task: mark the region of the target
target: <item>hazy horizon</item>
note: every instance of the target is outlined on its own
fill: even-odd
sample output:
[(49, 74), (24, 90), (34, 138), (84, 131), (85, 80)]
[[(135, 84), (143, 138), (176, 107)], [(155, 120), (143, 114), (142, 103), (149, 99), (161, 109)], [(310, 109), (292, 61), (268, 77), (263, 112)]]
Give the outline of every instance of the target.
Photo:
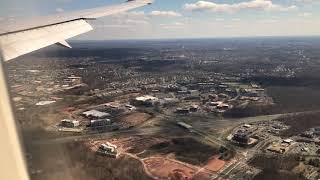
[[(214, 38), (235, 37), (287, 36), (319, 36), (320, 23), (319, 19), (320, 15), (320, 2), (313, 0), (272, 0), (207, 0), (203, 1), (197, 0), (181, 0), (177, 1), (167, 0), (156, 0), (152, 5), (139, 8), (129, 12), (113, 15), (90, 22), (93, 26), (94, 30), (86, 34), (79, 36), (73, 39), (92, 40), (96, 40), (149, 39)], [(8, 19), (12, 20), (31, 15), (46, 15), (56, 13), (61, 13), (102, 6), (106, 5), (123, 3), (125, 0), (93, 0), (89, 1), (81, 0), (45, 0), (41, 1), (37, 0), (27, 0), (23, 2), (23, 9), (21, 6), (21, 0), (5, 0), (1, 2), (0, 13), (0, 21)]]

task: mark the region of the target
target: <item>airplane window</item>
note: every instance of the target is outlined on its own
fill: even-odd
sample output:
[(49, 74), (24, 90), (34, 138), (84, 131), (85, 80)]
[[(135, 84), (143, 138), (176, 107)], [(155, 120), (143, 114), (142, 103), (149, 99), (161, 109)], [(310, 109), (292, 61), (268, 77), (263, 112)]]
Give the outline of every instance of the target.
[[(112, 0), (108, 1), (36, 0), (3, 0), (0, 4), (0, 45), (2, 52), (2, 63), (6, 74), (0, 78), (7, 81), (15, 120), (12, 126), (19, 130), (14, 136), (19, 136), (27, 171), (31, 180), (55, 180), (60, 179), (73, 180), (140, 180), (163, 179), (174, 180), (249, 179), (255, 180), (272, 179), (277, 180), (320, 179), (320, 173), (320, 33), (320, 2), (313, 0), (238, 0), (234, 1), (220, 0), (182, 0), (178, 1), (164, 0)], [(10, 119), (10, 113), (2, 118)], [(3, 85), (1, 91), (7, 92)], [(6, 102), (8, 109), (11, 102)], [(2, 95), (1, 99), (9, 96)]]

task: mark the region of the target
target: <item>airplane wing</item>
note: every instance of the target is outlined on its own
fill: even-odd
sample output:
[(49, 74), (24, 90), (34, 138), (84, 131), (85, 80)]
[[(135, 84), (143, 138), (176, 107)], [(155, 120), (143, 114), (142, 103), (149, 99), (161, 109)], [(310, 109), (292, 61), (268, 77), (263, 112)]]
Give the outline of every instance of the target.
[(153, 0), (129, 0), (122, 4), (121, 4), (91, 9), (68, 13), (60, 14), (54, 16), (38, 17), (16, 21), (0, 22), (0, 47), (2, 51), (3, 60), (7, 61), (42, 48), (53, 44), (57, 44), (71, 48), (71, 46), (65, 40), (92, 30), (93, 28), (88, 22), (89, 20), (93, 20), (97, 18), (114, 14), (126, 11), (146, 5), (151, 4)]

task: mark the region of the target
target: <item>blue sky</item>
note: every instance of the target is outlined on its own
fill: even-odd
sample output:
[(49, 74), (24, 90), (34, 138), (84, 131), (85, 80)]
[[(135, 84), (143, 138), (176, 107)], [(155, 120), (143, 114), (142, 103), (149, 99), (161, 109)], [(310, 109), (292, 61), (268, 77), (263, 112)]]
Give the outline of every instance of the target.
[[(154, 5), (136, 9), (130, 12), (109, 16), (92, 23), (96, 30), (80, 36), (75, 39), (105, 40), (106, 39), (133, 39), (182, 38), (227, 37), (256, 36), (284, 36), (307, 35), (320, 35), (320, 0), (215, 0), (155, 0)], [(126, 0), (19, 0), (1, 0), (0, 13), (2, 19), (7, 18), (18, 18), (23, 16), (38, 15), (43, 15), (55, 13), (60, 13), (118, 3), (124, 2)]]

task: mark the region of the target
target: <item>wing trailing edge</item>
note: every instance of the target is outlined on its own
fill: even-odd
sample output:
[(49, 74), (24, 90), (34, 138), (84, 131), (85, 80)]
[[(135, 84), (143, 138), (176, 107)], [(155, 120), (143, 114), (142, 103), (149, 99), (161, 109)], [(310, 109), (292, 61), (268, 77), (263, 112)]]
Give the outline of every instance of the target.
[(7, 61), (50, 45), (55, 44), (70, 48), (72, 47), (65, 41), (68, 39), (87, 32), (93, 30), (93, 28), (87, 21), (96, 19), (97, 18), (114, 14), (126, 11), (150, 4), (154, 1), (152, 0), (130, 0), (122, 4), (79, 11), (51, 16), (34, 18), (30, 20), (14, 21), (7, 24), (2, 22), (0, 26), (4, 33), (0, 34), (0, 47), (2, 51), (4, 60)]

